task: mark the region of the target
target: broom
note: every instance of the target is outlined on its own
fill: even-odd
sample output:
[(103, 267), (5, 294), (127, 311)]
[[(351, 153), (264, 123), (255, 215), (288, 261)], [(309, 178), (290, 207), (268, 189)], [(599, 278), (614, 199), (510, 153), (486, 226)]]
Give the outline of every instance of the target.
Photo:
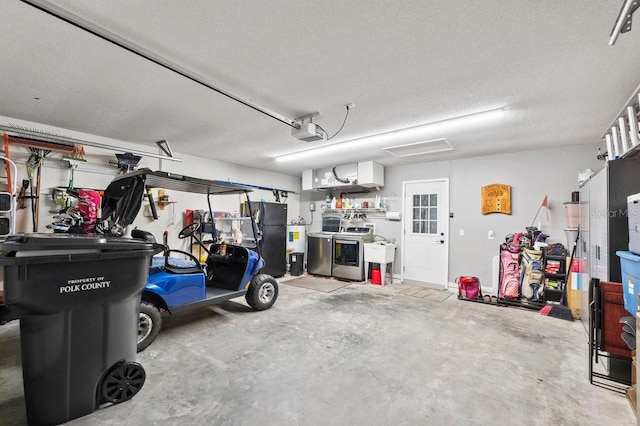
[[(567, 283), (565, 283), (561, 299), (558, 304), (550, 303), (544, 306), (539, 312), (543, 315), (561, 319), (569, 321), (574, 321), (573, 315), (571, 309), (564, 305), (567, 295)], [(579, 237), (579, 230), (572, 249), (572, 251), (568, 268), (568, 273), (571, 273), (572, 264), (573, 262)]]

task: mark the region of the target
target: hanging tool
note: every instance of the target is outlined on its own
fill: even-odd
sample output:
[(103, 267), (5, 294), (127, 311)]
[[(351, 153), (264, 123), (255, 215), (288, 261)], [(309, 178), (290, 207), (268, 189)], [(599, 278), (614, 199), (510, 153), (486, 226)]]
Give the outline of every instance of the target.
[[(59, 213), (60, 209), (65, 210), (71, 207), (73, 203), (72, 199), (73, 195), (68, 193), (67, 188), (57, 187), (52, 189), (52, 199), (56, 205), (60, 206), (60, 208), (54, 211)], [(52, 213), (52, 211), (49, 212)]]
[(17, 207), (18, 209), (22, 209), (26, 208), (26, 199), (28, 198), (26, 195), (26, 191), (29, 187), (30, 183), (28, 179), (23, 179), (22, 181), (22, 185), (19, 192), (17, 199)]
[(39, 167), (41, 159), (33, 150), (26, 162), (27, 173), (30, 189), (31, 208), (32, 218), (32, 231), (37, 233), (37, 221), (36, 212), (37, 210), (36, 205), (37, 201), (34, 194), (33, 181), (33, 174)]
[(158, 216), (155, 203), (154, 200), (152, 190), (151, 188), (147, 188), (146, 191), (146, 196), (148, 199), (151, 212), (154, 220), (158, 220)]
[[(44, 159), (52, 151), (48, 150), (43, 150), (36, 148), (30, 148), (31, 154), (27, 161), (27, 172), (31, 186), (30, 195), (32, 202), (32, 216), (33, 232), (37, 232), (39, 224), (39, 212), (40, 210), (39, 195), (41, 191), (42, 163)], [(36, 182), (35, 193), (34, 195), (33, 180), (33, 172), (36, 171)]]
[(69, 164), (70, 172), (68, 187), (69, 191), (74, 189), (74, 174), (75, 170), (78, 166), (78, 163), (71, 160), (67, 160)]
[(42, 170), (42, 165), (44, 160), (51, 152), (50, 150), (46, 150), (38, 149), (38, 154), (40, 158), (40, 162), (38, 166), (37, 172), (36, 183), (36, 231), (38, 228), (40, 207), (39, 196), (41, 192)]

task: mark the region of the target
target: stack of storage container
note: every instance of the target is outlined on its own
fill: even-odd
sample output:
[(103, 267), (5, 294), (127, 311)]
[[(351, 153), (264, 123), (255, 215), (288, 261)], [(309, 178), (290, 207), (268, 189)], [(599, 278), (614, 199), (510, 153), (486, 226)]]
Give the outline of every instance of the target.
[(622, 282), (624, 290), (624, 302), (625, 308), (634, 318), (638, 310), (638, 295), (640, 287), (640, 193), (632, 195), (628, 196), (627, 201), (628, 208), (627, 213), (629, 233), (629, 251), (617, 251), (616, 254), (620, 257), (621, 267)]

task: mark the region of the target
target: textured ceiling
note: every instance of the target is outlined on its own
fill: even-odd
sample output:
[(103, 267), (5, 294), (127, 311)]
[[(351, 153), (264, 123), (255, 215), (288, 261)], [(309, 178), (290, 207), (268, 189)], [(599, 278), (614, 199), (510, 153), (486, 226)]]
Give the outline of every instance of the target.
[[(155, 147), (154, 141), (168, 140), (174, 152), (183, 152), (292, 175), (303, 170), (372, 159), (387, 165), (597, 142), (640, 82), (640, 29), (621, 35), (614, 46), (608, 46), (609, 34), (621, 5), (620, 0), (508, 1), (398, 1), (376, 0), (359, 1), (275, 0), (270, 1), (152, 0), (106, 1), (55, 0), (37, 3), (53, 5), (176, 64), (226, 92), (290, 119), (318, 111), (317, 122), (331, 135), (341, 127), (347, 103), (355, 104), (342, 131), (329, 142), (303, 142), (291, 137), (289, 126), (206, 88), (18, 0), (3, 0), (0, 4), (0, 95), (0, 115)], [(427, 139), (446, 138), (456, 149), (447, 152), (399, 158), (383, 150), (385, 142), (294, 162), (276, 163), (273, 158), (280, 155), (504, 106), (504, 120), (430, 134)]]

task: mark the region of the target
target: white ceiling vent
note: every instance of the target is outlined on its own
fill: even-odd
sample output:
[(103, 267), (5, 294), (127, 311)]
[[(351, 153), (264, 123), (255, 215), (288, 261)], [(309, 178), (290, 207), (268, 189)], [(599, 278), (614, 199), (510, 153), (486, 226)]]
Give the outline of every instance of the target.
[(404, 157), (429, 154), (453, 150), (453, 147), (447, 139), (443, 138), (434, 140), (417, 142), (413, 143), (382, 148), (386, 151), (397, 157)]

